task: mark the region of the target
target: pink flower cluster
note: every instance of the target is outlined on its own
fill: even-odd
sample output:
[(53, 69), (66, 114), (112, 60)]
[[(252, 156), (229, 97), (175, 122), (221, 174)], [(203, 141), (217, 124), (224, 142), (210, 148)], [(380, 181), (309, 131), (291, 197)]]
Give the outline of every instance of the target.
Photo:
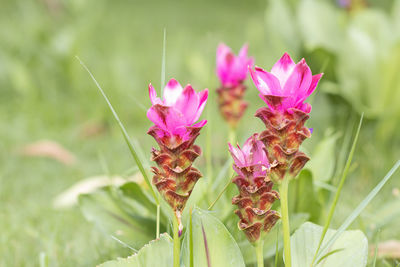
[(184, 89), (175, 79), (171, 79), (165, 87), (163, 95), (165, 99), (161, 100), (158, 96), (154, 88), (150, 83), (149, 88), (149, 93), (152, 106), (147, 112), (147, 116), (155, 125), (157, 127), (156, 132), (159, 138), (167, 137), (170, 138), (174, 138), (178, 142), (190, 140), (191, 128), (201, 128), (208, 122), (205, 120), (195, 123), (199, 118), (206, 104), (208, 96), (208, 88), (198, 93), (188, 84)]
[[(255, 85), (260, 92), (260, 96), (272, 110), (284, 111), (293, 108), (301, 110), (309, 114), (311, 110), (311, 105), (304, 102), (314, 91), (322, 75), (323, 74), (312, 75), (311, 70), (304, 59), (295, 64), (289, 55), (286, 52), (277, 63), (272, 67), (271, 72), (266, 71), (258, 67), (250, 70), (251, 76)], [(276, 98), (280, 98), (280, 101), (276, 101)]]
[(219, 78), (223, 87), (233, 87), (238, 85), (247, 78), (248, 66), (252, 67), (254, 61), (253, 58), (247, 56), (248, 50), (248, 45), (244, 45), (236, 57), (229, 47), (222, 43), (218, 46), (217, 53), (216, 61), (217, 67), (217, 75)]

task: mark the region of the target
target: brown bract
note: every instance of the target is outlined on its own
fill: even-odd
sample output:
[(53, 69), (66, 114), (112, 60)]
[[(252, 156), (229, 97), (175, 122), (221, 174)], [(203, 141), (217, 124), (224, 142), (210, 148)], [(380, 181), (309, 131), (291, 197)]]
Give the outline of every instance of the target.
[[(303, 141), (311, 136), (310, 130), (306, 127), (304, 125), (309, 116), (307, 113), (297, 109), (292, 108), (287, 110), (272, 110), (268, 107), (264, 107), (257, 110), (255, 116), (259, 118), (264, 122), (266, 129), (260, 134), (259, 138), (264, 144), (267, 149), (267, 154), (271, 167), (271, 171), (270, 175), (271, 179), (274, 183), (280, 183), (283, 178), (287, 175), (294, 178), (302, 169), (309, 159), (304, 153), (299, 151), (299, 148)], [(274, 97), (276, 98), (270, 99), (274, 106), (279, 106), (280, 98), (278, 97)]]
[(242, 84), (232, 87), (227, 88), (223, 87), (217, 89), (219, 107), (221, 114), (225, 120), (229, 123), (231, 127), (235, 128), (242, 117), (248, 105), (246, 101), (244, 101), (244, 95), (247, 87)]
[[(239, 229), (244, 231), (245, 235), (251, 243), (258, 241), (263, 234), (267, 234), (279, 219), (280, 215), (275, 211), (271, 209), (273, 202), (279, 198), (278, 192), (272, 190), (273, 183), (266, 177), (254, 177), (253, 174), (252, 167), (241, 168), (241, 172), (246, 176), (237, 176), (232, 180), (237, 186), (239, 190), (239, 194), (232, 199), (232, 204), (237, 205), (238, 209), (234, 212), (241, 218), (238, 224)], [(235, 168), (239, 168), (237, 164)]]
[(158, 133), (162, 130), (156, 126), (150, 128), (148, 134), (152, 135), (159, 145), (160, 149), (153, 148), (151, 160), (157, 164), (157, 167), (152, 167), (153, 177), (153, 183), (166, 201), (171, 207), (177, 215), (178, 220), (183, 210), (190, 195), (198, 179), (202, 176), (199, 170), (192, 166), (193, 162), (201, 153), (200, 147), (193, 144), (198, 135), (201, 128), (191, 127), (187, 127), (189, 134), (189, 139), (184, 141), (181, 139), (176, 139), (176, 137), (164, 135), (163, 137), (159, 137)]

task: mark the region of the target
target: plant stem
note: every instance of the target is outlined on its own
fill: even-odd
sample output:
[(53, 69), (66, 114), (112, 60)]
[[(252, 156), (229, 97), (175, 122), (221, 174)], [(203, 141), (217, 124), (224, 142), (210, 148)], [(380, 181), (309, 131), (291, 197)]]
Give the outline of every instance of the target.
[(235, 146), (236, 141), (237, 143), (236, 136), (236, 129), (232, 127), (229, 128), (228, 138), (229, 144), (230, 142), (232, 146)]
[(161, 205), (157, 204), (157, 210), (156, 225), (156, 238), (159, 238), (160, 234), (160, 206)]
[(288, 193), (289, 177), (286, 176), (283, 180), (281, 184), (279, 185), (279, 189), (281, 204), (281, 211), (283, 231), (284, 250), (284, 254), (285, 266), (287, 267), (291, 267), (291, 262), (290, 241), (290, 228), (289, 224), (288, 205)]
[(175, 267), (179, 267), (180, 265), (180, 244), (179, 229), (178, 220), (176, 216), (173, 216), (173, 262), (174, 262), (173, 266)]
[(260, 239), (256, 244), (255, 247), (257, 259), (257, 267), (264, 267), (264, 262), (263, 251), (263, 247), (264, 241)]

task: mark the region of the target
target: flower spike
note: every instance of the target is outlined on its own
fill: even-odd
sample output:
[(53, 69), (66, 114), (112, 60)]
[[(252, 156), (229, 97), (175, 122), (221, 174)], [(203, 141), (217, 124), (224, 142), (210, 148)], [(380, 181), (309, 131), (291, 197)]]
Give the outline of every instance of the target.
[(255, 85), (260, 93), (260, 97), (264, 100), (268, 107), (263, 107), (257, 110), (255, 116), (261, 119), (265, 125), (266, 129), (260, 134), (259, 138), (265, 145), (270, 164), (271, 170), (270, 176), (273, 182), (279, 184), (286, 175), (290, 178), (295, 178), (309, 159), (304, 153), (298, 150), (303, 141), (311, 136), (311, 130), (304, 126), (309, 117), (311, 110), (311, 105), (304, 102), (313, 92), (323, 74), (312, 75), (311, 71), (304, 59), (296, 64), (286, 52), (277, 63), (272, 67), (271, 72), (266, 71), (261, 68), (250, 69), (251, 76)]
[(280, 197), (277, 191), (272, 190), (273, 183), (268, 177), (269, 167), (270, 167), (263, 142), (258, 140), (258, 134), (255, 134), (247, 140), (242, 148), (238, 145), (236, 149), (229, 143), (229, 150), (234, 160), (233, 168), (238, 175), (232, 180), (237, 186), (240, 194), (232, 199), (232, 204), (237, 205), (238, 209), (235, 212), (240, 219), (238, 226), (240, 230), (243, 230), (249, 241), (254, 244), (275, 225), (280, 216), (277, 212), (271, 209), (273, 202)]
[(152, 105), (148, 111), (147, 116), (154, 124), (147, 133), (155, 139), (159, 146), (158, 150), (153, 147), (151, 160), (155, 162), (158, 167), (152, 167), (153, 177), (153, 183), (166, 201), (174, 211), (179, 223), (179, 228), (182, 232), (182, 226), (180, 221), (182, 212), (191, 193), (198, 179), (202, 176), (199, 170), (192, 166), (193, 162), (201, 153), (201, 148), (194, 143), (202, 128), (207, 123), (206, 119), (196, 123), (200, 116), (205, 106), (208, 96), (208, 90), (206, 89), (198, 93), (188, 84), (184, 89), (176, 80), (171, 79), (165, 87), (164, 92), (163, 99), (158, 98), (154, 88), (150, 83), (149, 88), (149, 94)]
[(221, 87), (217, 89), (218, 96), (218, 100), (220, 111), (224, 119), (233, 127), (235, 127), (243, 115), (247, 107), (247, 103), (243, 100), (246, 89), (246, 86), (242, 84), (247, 77), (248, 67), (253, 65), (254, 59), (247, 56), (248, 46), (244, 45), (237, 56), (235, 56), (229, 47), (224, 44), (219, 44), (217, 51), (216, 59), (217, 71), (217, 75), (221, 83)]

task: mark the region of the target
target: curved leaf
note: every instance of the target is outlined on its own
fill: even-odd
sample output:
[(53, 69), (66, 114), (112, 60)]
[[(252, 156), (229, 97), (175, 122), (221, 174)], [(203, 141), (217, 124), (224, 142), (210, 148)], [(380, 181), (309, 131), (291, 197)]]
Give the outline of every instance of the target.
[[(242, 267), (246, 266), (241, 253), (239, 247), (232, 236), (223, 224), (215, 217), (210, 214), (210, 212), (195, 208), (192, 214), (192, 231), (194, 267), (216, 267), (221, 266)], [(182, 259), (181, 259), (183, 266), (189, 266), (190, 257), (189, 248), (190, 233), (188, 230), (185, 234), (182, 251)], [(188, 225), (187, 229), (190, 229)]]
[(139, 252), (127, 258), (121, 258), (116, 260), (108, 261), (98, 266), (101, 267), (159, 267), (169, 267), (173, 265), (173, 245), (171, 237), (166, 233), (160, 235), (160, 238), (152, 241), (139, 250)]
[[(344, 267), (362, 267), (366, 266), (368, 257), (368, 241), (365, 235), (360, 230), (350, 230), (344, 232), (336, 241), (322, 260), (315, 266), (320, 267), (335, 267), (339, 266)], [(295, 267), (311, 266), (312, 261), (319, 242), (323, 227), (306, 221), (292, 236), (291, 239), (291, 244), (292, 266)], [(336, 233), (336, 230), (329, 229), (326, 235), (328, 239)], [(325, 241), (323, 245), (327, 242)]]

